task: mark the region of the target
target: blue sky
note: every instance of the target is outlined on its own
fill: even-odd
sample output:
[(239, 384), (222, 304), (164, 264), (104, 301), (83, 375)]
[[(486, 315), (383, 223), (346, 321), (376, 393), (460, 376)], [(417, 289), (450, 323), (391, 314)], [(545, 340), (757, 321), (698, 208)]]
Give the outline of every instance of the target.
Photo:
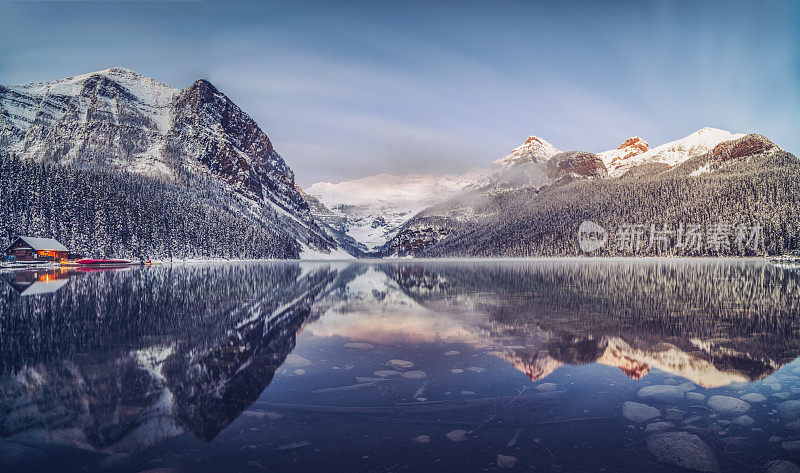
[(289, 1), (283, 2), (0, 2), (0, 83), (8, 84), (55, 79), (116, 66), (127, 67), (171, 85), (184, 88), (198, 78), (207, 78), (256, 119), (305, 186), (321, 180), (335, 181), (381, 173), (459, 173), (475, 166), (486, 166), (534, 133), (563, 150), (578, 149), (597, 152), (616, 147), (634, 134), (654, 145), (682, 137), (704, 126), (763, 134), (796, 155), (800, 146), (800, 2), (534, 2), (332, 2)]

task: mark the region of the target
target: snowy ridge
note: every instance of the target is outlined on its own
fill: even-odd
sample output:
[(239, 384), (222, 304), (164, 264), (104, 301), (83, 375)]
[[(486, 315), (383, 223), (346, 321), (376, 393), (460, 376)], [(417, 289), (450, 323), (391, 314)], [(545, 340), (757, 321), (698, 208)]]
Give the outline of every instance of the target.
[[(494, 246), (517, 241), (517, 235), (504, 235), (501, 241), (493, 239), (495, 228), (494, 223), (511, 221), (521, 228), (528, 224), (517, 221), (516, 209), (539, 205), (537, 197), (544, 186), (562, 187), (558, 183), (584, 179), (601, 181), (617, 179), (635, 166), (649, 164), (659, 164), (639, 170), (644, 172), (664, 170), (705, 155), (718, 162), (758, 153), (763, 154), (780, 150), (763, 137), (748, 139), (742, 135), (712, 128), (704, 128), (686, 137), (651, 149), (646, 141), (638, 137), (630, 138), (617, 148), (597, 155), (581, 151), (553, 152), (559, 150), (540, 138), (532, 137), (508, 156), (497, 161), (489, 172), (479, 177), (463, 191), (420, 212), (402, 226), (395, 236), (384, 245), (379, 254), (386, 257), (417, 256), (433, 246), (446, 255), (461, 255), (463, 241), (476, 245), (470, 251), (492, 253)], [(715, 171), (715, 165), (700, 170), (691, 176)], [(433, 252), (425, 256), (439, 256)], [(445, 239), (455, 243), (445, 244)], [(526, 255), (524, 248), (519, 254)]]
[(131, 70), (118, 67), (114, 67), (107, 69), (83, 74), (53, 81), (46, 81), (23, 84), (8, 87), (21, 89), (30, 93), (43, 95), (48, 93), (52, 94), (73, 96), (81, 93), (86, 80), (99, 76), (103, 76), (113, 80), (123, 86), (143, 103), (153, 106), (160, 107), (168, 106), (175, 95), (179, 93), (179, 89), (167, 85)]
[[(337, 183), (319, 182), (307, 188), (305, 192), (315, 198), (334, 214), (344, 220), (342, 227), (343, 232), (366, 246), (367, 251), (376, 251), (395, 236), (402, 225), (422, 211), (462, 192), (519, 180), (528, 182), (533, 179), (517, 168), (525, 169), (544, 163), (560, 151), (544, 139), (531, 135), (523, 144), (513, 149), (510, 154), (495, 161), (490, 170), (474, 168), (461, 175), (399, 175), (384, 174)], [(331, 217), (319, 213), (319, 217)]]
[(681, 139), (666, 143), (641, 153), (630, 155), (626, 158), (614, 160), (614, 152), (619, 150), (607, 151), (599, 154), (609, 168), (609, 176), (617, 177), (622, 175), (634, 166), (652, 163), (660, 163), (673, 167), (689, 159), (706, 153), (712, 150), (720, 143), (741, 138), (745, 134), (736, 134), (715, 128), (705, 127)]
[(165, 133), (169, 127), (169, 110), (167, 109), (181, 90), (164, 84), (130, 70), (122, 68), (111, 68), (104, 70), (75, 76), (50, 82), (40, 82), (3, 87), (19, 95), (15, 98), (10, 98), (1, 104), (15, 126), (24, 131), (37, 120), (49, 120), (56, 121), (62, 118), (67, 110), (62, 108), (55, 107), (51, 101), (59, 97), (73, 97), (86, 95), (87, 81), (101, 77), (112, 80), (126, 89), (143, 108), (149, 109), (161, 132)]
[(458, 190), (471, 183), (475, 176), (482, 174), (483, 170), (473, 169), (462, 175), (445, 175), (441, 176), (423, 175), (399, 175), (384, 174), (337, 183), (321, 182), (315, 184), (306, 189), (308, 193), (316, 197), (327, 206), (331, 207), (342, 204), (357, 205), (370, 205), (377, 201), (379, 206), (386, 207), (404, 208), (427, 203), (437, 196)]

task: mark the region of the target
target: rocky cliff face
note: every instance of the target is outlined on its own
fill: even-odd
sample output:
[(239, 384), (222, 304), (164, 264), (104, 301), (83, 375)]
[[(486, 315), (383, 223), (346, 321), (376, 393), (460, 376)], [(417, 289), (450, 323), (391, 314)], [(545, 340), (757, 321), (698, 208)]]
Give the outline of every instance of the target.
[(199, 163), (205, 170), (229, 183), (239, 192), (256, 200), (269, 199), (288, 210), (303, 212), (308, 211), (308, 206), (295, 188), (294, 174), (274, 148), (269, 139), (256, 123), (235, 104), (206, 80), (199, 80), (179, 93), (175, 101), (173, 122), (164, 139), (164, 153), (178, 162)]
[(741, 138), (721, 143), (711, 151), (710, 158), (721, 161), (727, 161), (732, 159), (743, 158), (782, 151), (782, 149), (762, 135), (754, 134), (749, 134)]
[(564, 177), (606, 177), (607, 173), (606, 168), (601, 158), (596, 154), (580, 151), (570, 151), (555, 155), (548, 160), (545, 165), (545, 169), (548, 176), (552, 179), (558, 179)]

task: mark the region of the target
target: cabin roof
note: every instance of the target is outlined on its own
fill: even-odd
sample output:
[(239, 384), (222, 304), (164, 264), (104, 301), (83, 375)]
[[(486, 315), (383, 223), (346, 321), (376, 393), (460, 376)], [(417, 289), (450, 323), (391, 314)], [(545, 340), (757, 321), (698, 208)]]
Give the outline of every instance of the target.
[(20, 236), (17, 238), (22, 240), (35, 250), (44, 250), (65, 251), (69, 251), (66, 247), (58, 241), (54, 239), (50, 238), (38, 238), (26, 236)]

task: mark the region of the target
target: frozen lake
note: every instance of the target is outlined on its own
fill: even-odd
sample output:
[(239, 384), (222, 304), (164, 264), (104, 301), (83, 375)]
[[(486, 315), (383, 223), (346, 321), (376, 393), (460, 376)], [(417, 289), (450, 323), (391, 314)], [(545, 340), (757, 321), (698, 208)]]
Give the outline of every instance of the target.
[(571, 259), (549, 260), (453, 262), (307, 262), (183, 265), (86, 272), (57, 270), (0, 274), (0, 471), (43, 472), (130, 471), (197, 472), (324, 471), (328, 472), (509, 471), (688, 471), (764, 471), (783, 460), (800, 464), (800, 299), (800, 272), (761, 260)]

